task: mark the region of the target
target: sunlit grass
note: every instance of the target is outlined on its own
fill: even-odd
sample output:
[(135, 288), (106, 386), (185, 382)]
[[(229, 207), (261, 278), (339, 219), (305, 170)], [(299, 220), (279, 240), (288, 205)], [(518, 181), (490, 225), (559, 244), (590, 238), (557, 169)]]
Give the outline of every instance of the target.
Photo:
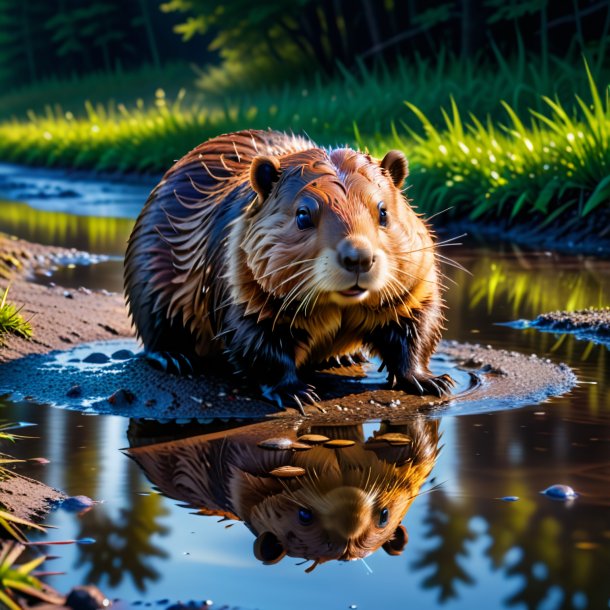
[(26, 339), (32, 337), (32, 329), (31, 325), (20, 313), (20, 308), (18, 308), (7, 300), (9, 290), (8, 286), (4, 291), (0, 300), (0, 346), (3, 344), (3, 336), (9, 333)]
[[(502, 102), (508, 119), (504, 123), (484, 122), (472, 115), (465, 122), (456, 103), (452, 99), (450, 112), (443, 111), (445, 128), (440, 130), (414, 105), (406, 103), (418, 117), (423, 127), (423, 135), (408, 128), (404, 137), (395, 130), (393, 136), (375, 147), (382, 151), (394, 145), (410, 152), (412, 172), (410, 177), (417, 202), (429, 213), (436, 213), (450, 207), (449, 216), (492, 221), (499, 219), (534, 221), (539, 231), (563, 218), (574, 225), (594, 211), (608, 206), (610, 198), (610, 105), (607, 86), (601, 94), (587, 67), (590, 101), (586, 102), (577, 95), (574, 104), (567, 106), (547, 97), (543, 98), (548, 112), (531, 111), (530, 121), (526, 124), (508, 103)], [(567, 231), (571, 225), (563, 223), (562, 230)]]
[[(50, 108), (42, 115), (29, 113), (29, 120), (0, 123), (0, 155), (2, 159), (38, 165), (90, 168), (102, 171), (161, 172), (194, 146), (210, 137), (244, 128), (272, 128), (306, 132), (321, 144), (354, 143), (381, 156), (390, 148), (401, 147), (410, 159), (412, 194), (421, 210), (431, 215), (452, 206), (449, 216), (473, 221), (530, 223), (540, 230), (554, 229), (560, 222), (564, 231), (582, 224), (582, 219), (603, 211), (610, 195), (609, 163), (610, 115), (607, 87), (598, 88), (587, 66), (580, 75), (588, 87), (586, 103), (579, 94), (568, 103), (562, 98), (539, 97), (535, 110), (525, 113), (520, 99), (500, 103), (496, 97), (494, 103), (505, 119), (479, 118), (470, 111), (482, 95), (505, 91), (509, 77), (501, 72), (492, 85), (485, 85), (481, 74), (466, 74), (474, 65), (466, 63), (461, 72), (451, 64), (463, 87), (458, 93), (451, 78), (443, 80), (446, 67), (433, 72), (433, 78), (419, 74), (412, 87), (404, 86), (411, 71), (402, 64), (403, 75), (364, 70), (359, 77), (344, 74), (341, 92), (319, 82), (299, 91), (287, 86), (284, 90), (261, 92), (209, 106), (186, 104), (182, 90), (175, 100), (168, 100), (163, 90), (157, 90), (154, 105), (86, 104), (84, 117)], [(439, 98), (439, 87), (460, 96), (451, 98), (450, 111), (441, 110), (440, 121), (421, 110), (421, 103)], [(422, 93), (421, 83), (429, 83), (438, 89)], [(565, 80), (557, 75), (559, 85), (565, 90)]]

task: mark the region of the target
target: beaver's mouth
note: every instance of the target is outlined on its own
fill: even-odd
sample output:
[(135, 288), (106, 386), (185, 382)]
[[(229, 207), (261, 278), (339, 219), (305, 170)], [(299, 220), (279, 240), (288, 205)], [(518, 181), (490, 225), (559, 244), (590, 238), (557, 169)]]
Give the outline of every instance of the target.
[(339, 291), (340, 295), (347, 298), (357, 298), (362, 296), (369, 291), (368, 290), (357, 285), (350, 287), (350, 289)]

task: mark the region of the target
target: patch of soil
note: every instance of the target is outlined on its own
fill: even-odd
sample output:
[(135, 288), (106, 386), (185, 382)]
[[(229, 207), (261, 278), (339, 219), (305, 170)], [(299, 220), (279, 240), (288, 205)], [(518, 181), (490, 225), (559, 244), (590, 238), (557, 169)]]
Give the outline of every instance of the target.
[(531, 325), (537, 328), (562, 332), (585, 332), (589, 334), (595, 334), (610, 339), (610, 307), (600, 309), (594, 308), (590, 308), (574, 311), (559, 311), (541, 314), (533, 321)]
[(604, 308), (590, 308), (573, 311), (557, 311), (540, 314), (533, 320), (520, 320), (503, 324), (515, 328), (534, 328), (543, 332), (564, 333), (570, 333), (583, 340), (606, 344), (610, 344), (610, 307)]
[(41, 521), (55, 505), (66, 497), (63, 493), (35, 480), (14, 473), (4, 478), (0, 478), (0, 507), (16, 517), (36, 522)]
[(43, 246), (0, 234), (0, 293), (10, 284), (9, 300), (21, 309), (22, 316), (31, 322), (34, 331), (32, 339), (27, 340), (9, 334), (3, 337), (3, 345), (0, 349), (0, 364), (31, 354), (40, 354), (59, 349), (64, 349), (79, 343), (133, 335), (122, 295), (103, 291), (95, 292), (86, 289), (70, 290), (55, 286), (45, 286), (29, 282), (28, 278), (37, 272), (63, 261), (75, 260), (86, 258), (88, 254), (71, 249)]

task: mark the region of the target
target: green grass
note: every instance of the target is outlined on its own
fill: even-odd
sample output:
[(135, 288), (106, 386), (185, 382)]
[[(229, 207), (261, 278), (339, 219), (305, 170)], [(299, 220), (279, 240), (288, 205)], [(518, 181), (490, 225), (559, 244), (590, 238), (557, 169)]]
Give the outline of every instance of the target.
[(97, 72), (91, 73), (86, 76), (75, 76), (68, 80), (51, 77), (31, 85), (10, 89), (0, 92), (0, 119), (5, 120), (14, 117), (26, 120), (28, 109), (44, 114), (46, 107), (61, 108), (63, 112), (69, 111), (78, 116), (85, 114), (85, 102), (89, 100), (106, 102), (111, 99), (128, 104), (134, 104), (140, 97), (148, 104), (154, 103), (155, 92), (160, 86), (171, 96), (176, 96), (181, 87), (191, 90), (193, 99), (200, 97), (194, 86), (197, 75), (193, 68), (185, 63), (174, 63), (158, 68), (146, 65), (136, 70), (125, 71), (120, 69), (111, 73)]
[(26, 547), (21, 544), (5, 541), (0, 544), (0, 603), (10, 610), (22, 610), (23, 606), (19, 602), (19, 597), (25, 595), (38, 601), (60, 606), (66, 599), (41, 581), (35, 573), (36, 569), (46, 561), (47, 557), (41, 556), (21, 564), (16, 563)]
[(2, 345), (3, 336), (9, 333), (27, 339), (32, 336), (32, 328), (29, 322), (24, 319), (20, 313), (20, 308), (7, 301), (9, 286), (4, 291), (0, 303), (0, 345)]
[[(547, 81), (521, 57), (509, 64), (498, 55), (496, 64), (457, 63), (441, 56), (434, 68), (422, 61), (411, 67), (401, 62), (396, 71), (364, 69), (356, 76), (345, 74), (340, 81), (264, 90), (207, 105), (186, 103), (184, 89), (172, 101), (159, 89), (153, 104), (86, 103), (83, 116), (50, 107), (42, 114), (29, 113), (28, 120), (12, 120), (0, 124), (0, 158), (27, 164), (84, 168), (107, 171), (160, 173), (199, 142), (215, 135), (244, 128), (274, 128), (306, 132), (323, 145), (356, 144), (381, 156), (389, 148), (400, 147), (410, 158), (412, 193), (420, 209), (429, 215), (451, 207), (450, 216), (460, 219), (533, 223), (540, 230), (552, 228), (567, 218), (573, 225), (604, 212), (610, 193), (609, 163), (610, 111), (606, 84), (610, 79), (598, 75), (599, 88), (587, 67), (576, 70), (556, 59)], [(452, 94), (449, 113), (431, 104)], [(533, 95), (536, 85), (553, 96)], [(526, 99), (533, 110), (523, 107)]]
[(595, 211), (607, 213), (610, 199), (610, 102), (608, 86), (601, 93), (586, 65), (590, 99), (586, 102), (578, 95), (570, 107), (547, 97), (543, 98), (547, 112), (530, 111), (530, 122), (523, 121), (508, 103), (502, 102), (507, 120), (501, 123), (480, 120), (472, 114), (465, 122), (456, 103), (452, 99), (450, 112), (443, 111), (445, 129), (437, 129), (424, 113), (412, 104), (407, 104), (418, 117), (423, 128), (423, 134), (407, 129), (402, 136), (395, 129), (393, 136), (375, 144), (374, 151), (380, 155), (389, 148), (396, 146), (410, 152), (412, 171), (410, 180), (416, 193), (417, 202), (429, 213), (436, 214), (450, 207), (449, 216), (492, 222), (501, 219), (520, 222), (534, 220), (539, 231), (568, 216), (574, 226)]

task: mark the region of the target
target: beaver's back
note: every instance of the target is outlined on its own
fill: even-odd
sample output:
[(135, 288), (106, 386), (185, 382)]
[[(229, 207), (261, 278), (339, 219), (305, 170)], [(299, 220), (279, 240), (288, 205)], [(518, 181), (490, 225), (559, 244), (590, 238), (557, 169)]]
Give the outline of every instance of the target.
[(136, 222), (126, 250), (124, 279), (127, 302), (137, 333), (148, 351), (178, 352), (187, 355), (203, 355), (217, 331), (217, 318), (227, 297), (225, 274), (229, 224), (239, 216), (256, 196), (249, 183), (249, 169), (253, 158), (259, 154), (279, 156), (312, 148), (316, 145), (306, 139), (272, 131), (243, 131), (217, 137), (198, 146), (174, 164), (151, 193)]

